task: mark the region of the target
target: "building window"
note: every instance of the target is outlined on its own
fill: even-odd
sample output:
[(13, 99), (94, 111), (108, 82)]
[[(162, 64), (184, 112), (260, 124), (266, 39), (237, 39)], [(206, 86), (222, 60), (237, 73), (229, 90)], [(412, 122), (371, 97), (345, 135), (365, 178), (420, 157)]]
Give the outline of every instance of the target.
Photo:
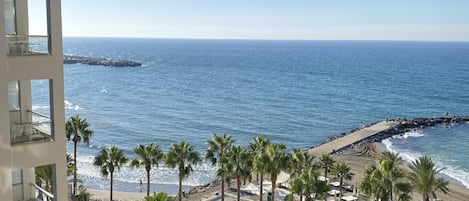
[(4, 0), (4, 26), (5, 34), (16, 34), (16, 27), (15, 0)]
[(20, 106), (19, 101), (20, 103), (19, 96), (19, 82), (17, 81), (9, 81), (8, 84), (8, 94), (9, 108), (10, 112), (18, 111), (20, 110)]
[(21, 170), (13, 170), (12, 173), (12, 184), (14, 200), (22, 200), (24, 199), (23, 176), (23, 171)]

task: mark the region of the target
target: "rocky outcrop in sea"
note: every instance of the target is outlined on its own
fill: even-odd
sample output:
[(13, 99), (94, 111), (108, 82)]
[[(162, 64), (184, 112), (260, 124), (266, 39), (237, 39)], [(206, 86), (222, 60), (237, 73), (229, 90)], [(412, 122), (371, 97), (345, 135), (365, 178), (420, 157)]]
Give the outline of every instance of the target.
[(137, 62), (125, 60), (119, 60), (100, 58), (88, 57), (84, 56), (64, 55), (63, 58), (63, 63), (66, 64), (76, 64), (97, 65), (107, 66), (114, 67), (135, 67), (142, 66), (142, 64)]

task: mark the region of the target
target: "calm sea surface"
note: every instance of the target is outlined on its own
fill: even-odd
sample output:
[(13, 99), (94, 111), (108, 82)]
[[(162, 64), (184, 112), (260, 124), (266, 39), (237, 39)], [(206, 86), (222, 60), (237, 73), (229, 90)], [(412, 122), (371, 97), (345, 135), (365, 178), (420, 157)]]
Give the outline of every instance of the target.
[[(108, 189), (108, 181), (102, 179), (97, 170), (92, 167), (92, 160), (100, 148), (115, 145), (123, 149), (132, 158), (132, 149), (139, 143), (153, 142), (160, 145), (165, 152), (172, 143), (185, 140), (195, 145), (200, 153), (205, 153), (206, 143), (212, 132), (232, 134), (239, 144), (245, 144), (260, 133), (271, 135), (274, 142), (283, 142), (291, 148), (305, 148), (322, 142), (330, 136), (386, 118), (422, 117), (441, 116), (447, 112), (451, 115), (469, 115), (469, 43), (443, 42), (390, 42), (312, 41), (200, 40), (128, 39), (97, 38), (64, 38), (64, 53), (69, 54), (131, 60), (143, 63), (143, 67), (131, 68), (117, 68), (81, 65), (65, 65), (65, 93), (67, 117), (77, 113), (88, 120), (95, 133), (89, 147), (79, 145), (79, 177), (91, 188)], [(418, 134), (399, 139), (389, 139), (385, 146), (400, 152), (411, 159), (423, 154), (432, 156), (443, 166), (447, 166), (448, 174), (458, 178), (469, 187), (469, 161), (467, 157), (469, 138), (469, 125), (462, 125), (448, 128), (438, 127), (425, 129)], [(118, 181), (115, 190), (138, 191), (140, 178), (145, 182), (144, 171), (125, 168), (116, 176)], [(159, 167), (152, 177), (155, 189), (175, 193), (177, 183), (175, 170)], [(183, 183), (189, 186), (206, 183), (214, 179), (214, 168), (205, 163), (196, 168), (196, 173)], [(42, 107), (37, 104), (36, 109), (40, 111)]]

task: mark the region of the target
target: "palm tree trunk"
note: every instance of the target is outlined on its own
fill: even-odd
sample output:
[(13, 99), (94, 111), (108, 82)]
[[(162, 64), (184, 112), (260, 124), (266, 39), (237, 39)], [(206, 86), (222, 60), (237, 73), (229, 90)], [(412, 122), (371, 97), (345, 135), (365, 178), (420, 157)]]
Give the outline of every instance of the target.
[(391, 179), (391, 182), (390, 189), (391, 187), (390, 192), (390, 200), (393, 201), (393, 184)]
[(272, 182), (271, 186), (272, 188), (271, 197), (271, 201), (275, 201), (275, 184), (276, 182), (272, 180), (271, 182)]
[(225, 181), (224, 183), (224, 178), (222, 178), (221, 183), (221, 201), (224, 201), (224, 187)]
[[(326, 169), (324, 171), (324, 175), (326, 184), (328, 184), (327, 181), (327, 167), (323, 168)], [(324, 201), (328, 201), (327, 200), (328, 193), (326, 192), (324, 196)]]
[(178, 193), (179, 201), (183, 200), (182, 199), (182, 178), (183, 177), (179, 176), (179, 191)]
[(341, 199), (342, 197), (342, 191), (343, 179), (341, 176), (340, 180), (339, 189), (339, 200), (343, 200)]
[(237, 201), (240, 201), (240, 186), (241, 184), (240, 177), (241, 176), (237, 175)]
[(77, 167), (76, 163), (77, 159), (76, 161), (77, 153), (77, 143), (75, 139), (74, 142), (74, 164), (73, 175), (74, 173), (73, 180), (73, 187), (72, 194), (75, 195), (76, 195), (77, 181)]
[(113, 173), (111, 170), (110, 175), (110, 200), (113, 201)]
[(300, 193), (300, 201), (303, 201), (303, 193)]
[(260, 201), (264, 200), (263, 199), (263, 175), (261, 172), (260, 177)]
[(150, 169), (147, 168), (146, 170), (147, 172), (147, 196), (149, 196), (150, 190)]

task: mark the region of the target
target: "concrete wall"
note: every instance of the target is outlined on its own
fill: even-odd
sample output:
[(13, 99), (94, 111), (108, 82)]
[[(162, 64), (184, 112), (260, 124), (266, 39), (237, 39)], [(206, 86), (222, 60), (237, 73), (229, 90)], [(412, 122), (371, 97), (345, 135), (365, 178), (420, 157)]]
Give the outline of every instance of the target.
[[(8, 201), (13, 199), (13, 188), (11, 179), (11, 171), (17, 169), (22, 169), (26, 172), (24, 179), (23, 188), (25, 196), (31, 196), (29, 183), (34, 180), (34, 167), (46, 165), (55, 164), (55, 175), (56, 181), (54, 181), (56, 191), (54, 192), (56, 200), (67, 200), (66, 154), (65, 126), (64, 103), (64, 88), (62, 55), (61, 4), (60, 0), (49, 0), (50, 10), (49, 25), (51, 55), (6, 56), (7, 47), (5, 43), (5, 38), (1, 36), (0, 43), (0, 187), (0, 199)], [(10, 138), (10, 125), (8, 105), (8, 80), (22, 80), (21, 86), (22, 108), (31, 108), (31, 98), (29, 82), (35, 79), (43, 79), (52, 80), (50, 89), (52, 101), (51, 106), (51, 116), (53, 119), (54, 140), (49, 142), (35, 142), (11, 145)], [(17, 18), (17, 34), (28, 34), (28, 29), (27, 0), (17, 0), (16, 5), (18, 15)], [(0, 33), (4, 35), (4, 29), (3, 0), (0, 0)], [(27, 185), (29, 190), (25, 189)]]
[[(0, 186), (2, 186), (0, 189), (0, 197), (5, 200), (12, 200), (13, 194), (12, 189), (7, 187), (12, 186), (12, 180), (10, 164), (11, 159), (10, 150), (9, 118), (8, 101), (8, 97), (5, 95), (8, 94), (8, 76), (9, 74), (7, 66), (6, 45), (4, 37), (0, 39), (0, 102)], [(3, 1), (0, 1), (0, 29), (0, 33), (3, 34), (4, 23), (3, 6)]]

